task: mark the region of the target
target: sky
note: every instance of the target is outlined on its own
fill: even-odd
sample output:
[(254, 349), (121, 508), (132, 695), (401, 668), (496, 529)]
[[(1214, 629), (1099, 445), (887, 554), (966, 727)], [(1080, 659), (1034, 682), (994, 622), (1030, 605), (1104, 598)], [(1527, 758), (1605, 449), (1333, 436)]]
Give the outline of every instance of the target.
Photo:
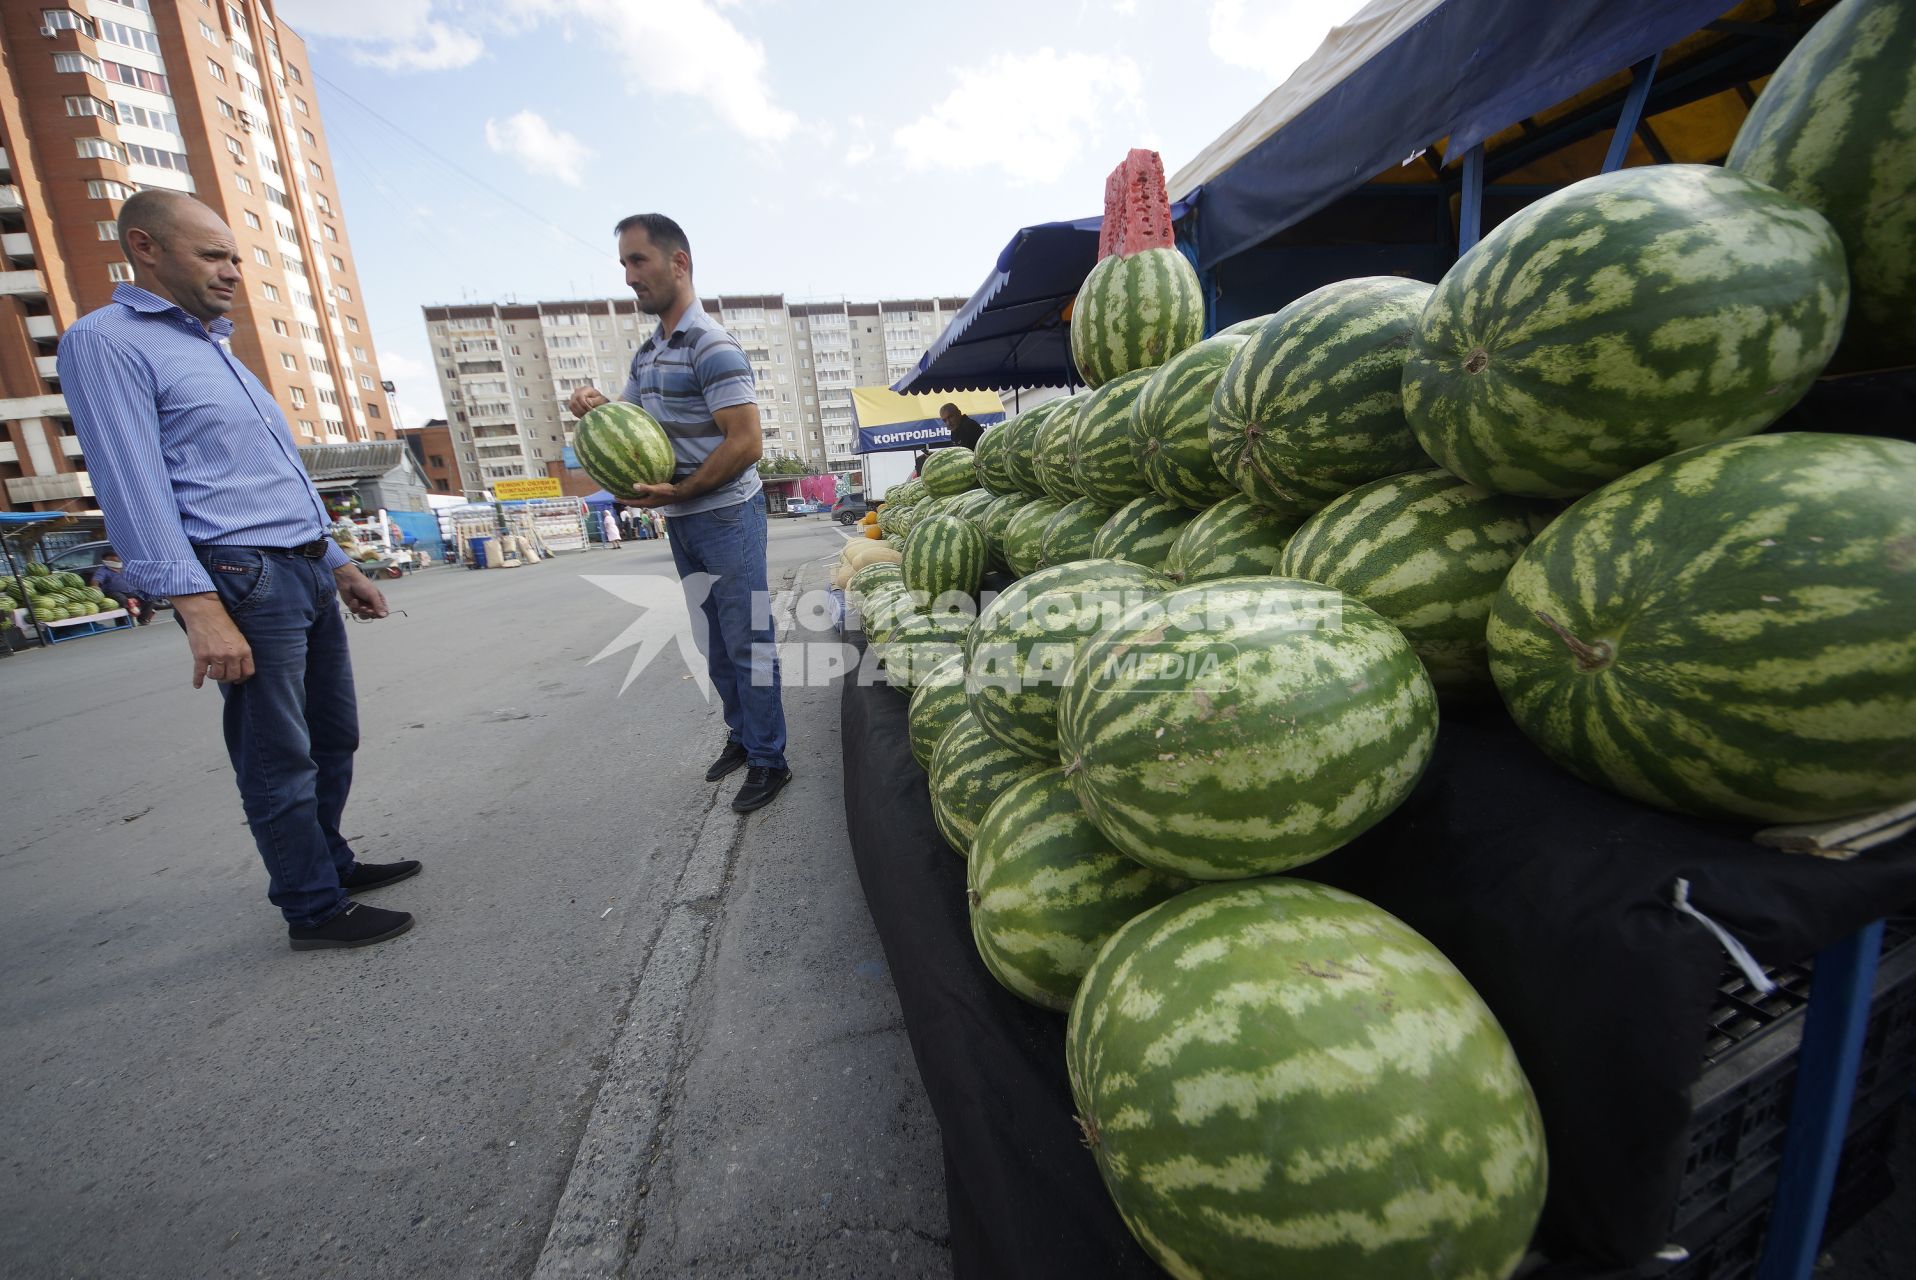
[(1159, 151), (1168, 177), (1255, 106), (1362, 0), (974, 0), (943, 4), (800, 0), (276, 0), (278, 17), (304, 36), (383, 375), (396, 383), (406, 425), (443, 415), (420, 307), (450, 303), (625, 296), (610, 228), (630, 212), (666, 212), (688, 232), (700, 293), (782, 293), (791, 301), (971, 295), (1020, 226), (1099, 213), (1106, 177), (1134, 146)]

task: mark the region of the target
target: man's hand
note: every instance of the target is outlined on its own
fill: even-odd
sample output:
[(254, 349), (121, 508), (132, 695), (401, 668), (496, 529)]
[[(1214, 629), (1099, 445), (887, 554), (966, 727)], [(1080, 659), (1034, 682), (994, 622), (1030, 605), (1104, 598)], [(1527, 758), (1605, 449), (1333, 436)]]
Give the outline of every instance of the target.
[(171, 597), (175, 610), (186, 626), (193, 663), (192, 684), (197, 690), (208, 677), (219, 683), (240, 684), (254, 674), (255, 668), (250, 646), (214, 593), (193, 593)]
[(649, 509), (659, 507), (681, 500), (676, 484), (638, 484), (631, 487), (635, 497), (618, 499), (623, 505)]
[(388, 617), (388, 609), (382, 593), (355, 565), (346, 565), (333, 570), (339, 597), (353, 615), (366, 620)]
[(583, 418), (591, 409), (609, 402), (608, 398), (591, 385), (575, 389), (568, 401), (568, 411), (574, 418)]

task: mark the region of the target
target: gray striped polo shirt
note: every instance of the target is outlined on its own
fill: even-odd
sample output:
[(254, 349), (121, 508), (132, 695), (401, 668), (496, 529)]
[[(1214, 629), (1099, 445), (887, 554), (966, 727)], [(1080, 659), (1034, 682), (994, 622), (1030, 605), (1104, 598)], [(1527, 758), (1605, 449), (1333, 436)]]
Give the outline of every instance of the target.
[[(674, 481), (689, 477), (725, 439), (713, 416), (716, 410), (756, 403), (753, 372), (738, 342), (704, 312), (695, 297), (668, 337), (661, 326), (636, 352), (621, 400), (637, 404), (659, 421), (672, 442), (675, 455)], [(735, 480), (703, 495), (659, 508), (666, 516), (683, 516), (745, 502), (760, 492), (762, 485), (756, 466), (748, 466)]]

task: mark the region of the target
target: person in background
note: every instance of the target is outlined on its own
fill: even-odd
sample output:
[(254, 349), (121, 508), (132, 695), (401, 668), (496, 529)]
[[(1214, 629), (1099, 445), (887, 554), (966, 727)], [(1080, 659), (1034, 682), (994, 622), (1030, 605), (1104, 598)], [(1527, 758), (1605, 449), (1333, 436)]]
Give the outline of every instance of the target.
[(622, 537), (618, 520), (610, 510), (605, 510), (601, 515), (603, 541), (609, 546), (616, 549), (622, 546)]
[(89, 583), (113, 600), (142, 626), (152, 621), (155, 610), (125, 579), (123, 562), (120, 555), (109, 549), (89, 576)]
[[(666, 429), (675, 453), (674, 479), (667, 484), (635, 486), (634, 505), (669, 517), (669, 546), (682, 581), (696, 576), (701, 585), (686, 595), (705, 623), (693, 627), (723, 705), (727, 740), (705, 776), (714, 782), (743, 765), (748, 774), (730, 806), (740, 813), (768, 804), (793, 777), (785, 759), (786, 731), (774, 634), (769, 619), (766, 552), (768, 532), (766, 503), (756, 464), (764, 451), (752, 369), (738, 341), (704, 313), (695, 291), (688, 237), (675, 221), (657, 213), (623, 218), (615, 228), (619, 259), (641, 309), (659, 319), (658, 329), (636, 350), (622, 400), (640, 405)], [(567, 408), (577, 418), (609, 400), (589, 385), (573, 391)]]
[[(340, 829), (359, 741), (356, 695), (340, 602), (361, 620), (386, 617), (384, 597), (328, 535), (331, 520), (295, 449), (287, 424), (271, 394), (228, 347), (243, 261), (233, 234), (212, 208), (188, 196), (152, 187), (128, 197), (117, 214), (119, 240), (135, 278), (114, 288), (111, 303), (76, 320), (60, 339), (57, 360), (61, 386), (114, 547), (124, 556), (123, 577), (132, 589), (170, 598), (190, 646), (192, 685), (214, 680), (222, 693), (224, 737), (248, 821), (293, 950), (365, 946), (395, 938), (413, 927), (411, 914), (362, 905), (353, 896), (418, 874), (421, 862), (361, 863)], [(169, 722), (153, 731), (171, 739), (179, 730)]]
[(960, 411), (955, 403), (948, 402), (939, 409), (939, 416), (949, 432), (953, 446), (976, 450), (984, 430), (977, 421)]

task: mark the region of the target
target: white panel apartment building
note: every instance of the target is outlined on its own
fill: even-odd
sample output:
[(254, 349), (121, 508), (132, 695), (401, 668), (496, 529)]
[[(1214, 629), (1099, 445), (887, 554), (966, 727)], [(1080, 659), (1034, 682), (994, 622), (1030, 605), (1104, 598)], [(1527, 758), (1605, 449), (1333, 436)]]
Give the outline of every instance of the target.
[[(464, 489), (474, 494), (499, 479), (547, 475), (547, 464), (561, 459), (575, 423), (563, 406), (575, 387), (591, 384), (616, 397), (625, 384), (632, 353), (657, 325), (631, 298), (590, 301), (424, 307), (424, 316)], [(737, 338), (755, 370), (767, 458), (795, 458), (809, 467), (853, 476), (859, 472), (851, 387), (889, 384), (908, 373), (966, 300), (962, 298), (903, 299), (864, 303), (788, 303), (782, 295), (729, 295), (702, 300), (702, 306)]]

